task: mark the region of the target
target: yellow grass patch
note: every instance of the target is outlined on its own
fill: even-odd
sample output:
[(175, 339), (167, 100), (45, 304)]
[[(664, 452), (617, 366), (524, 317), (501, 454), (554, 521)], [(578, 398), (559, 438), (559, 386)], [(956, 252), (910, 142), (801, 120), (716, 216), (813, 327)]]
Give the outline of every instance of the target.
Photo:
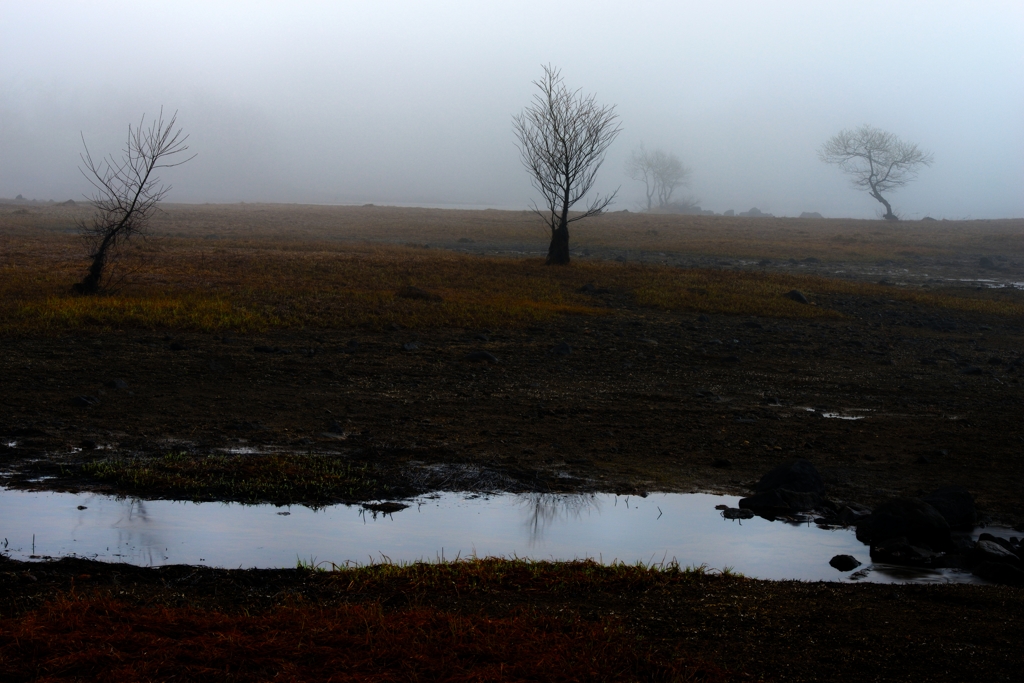
[[(139, 269), (131, 284), (108, 296), (82, 297), (71, 294), (71, 285), (82, 277), (87, 263), (82, 245), (71, 231), (57, 228), (63, 213), (41, 214), (34, 228), (19, 214), (17, 224), (0, 220), (0, 333), (106, 329), (130, 329), (256, 332), (274, 329), (383, 329), (395, 322), (409, 328), (515, 328), (562, 315), (615, 315), (624, 308), (796, 318), (826, 318), (840, 315), (826, 307), (800, 305), (783, 296), (790, 289), (801, 289), (811, 298), (837, 294), (914, 302), (918, 305), (1009, 316), (1024, 316), (1024, 308), (1018, 302), (953, 296), (825, 278), (728, 270), (686, 270), (665, 266), (579, 260), (569, 267), (546, 267), (540, 258), (485, 257), (438, 250), (333, 239), (326, 219), (336, 217), (345, 236), (395, 228), (399, 235), (447, 235), (450, 241), (467, 232), (477, 235), (488, 229), (506, 236), (527, 229), (520, 213), (298, 207), (294, 226), (287, 223), (280, 207), (227, 210), (222, 207), (175, 208), (163, 218), (164, 237), (135, 244), (130, 265)], [(662, 216), (625, 217), (621, 220), (658, 223), (657, 235), (628, 238), (668, 240), (699, 234), (702, 224)], [(610, 216), (588, 225), (588, 240), (610, 238)], [(405, 299), (397, 293), (411, 285), (440, 296), (440, 300)], [(755, 224), (723, 224), (722, 247)], [(579, 291), (588, 282), (610, 290), (609, 296), (593, 296)], [(739, 251), (761, 248), (755, 235)], [(246, 231), (229, 220), (252, 220), (251, 230)], [(278, 220), (290, 226), (274, 236), (271, 230)], [(392, 225), (402, 214), (412, 222), (403, 228)], [(543, 245), (543, 234), (529, 238)], [(713, 236), (703, 235), (705, 248)]]

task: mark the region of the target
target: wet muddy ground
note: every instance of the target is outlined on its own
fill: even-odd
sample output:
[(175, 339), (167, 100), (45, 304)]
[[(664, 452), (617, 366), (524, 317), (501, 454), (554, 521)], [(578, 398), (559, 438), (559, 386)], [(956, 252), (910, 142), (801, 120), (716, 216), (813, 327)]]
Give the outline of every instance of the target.
[(1019, 483), (1024, 479), (1024, 401), (1021, 320), (919, 308), (912, 303), (850, 297), (814, 297), (813, 303), (843, 313), (842, 320), (808, 321), (666, 313), (634, 308), (627, 294), (597, 290), (595, 301), (616, 311), (614, 316), (561, 319), (524, 330), (358, 331), (277, 332), (259, 336), (119, 332), (5, 339), (0, 365), (3, 382), (0, 454), (4, 486), (109, 489), (109, 485), (82, 478), (76, 466), (117, 452), (158, 457), (174, 451), (256, 453), (268, 450), (341, 454), (392, 478), (394, 495), (438, 489), (575, 492), (714, 491), (741, 493), (766, 470), (793, 457), (808, 458), (822, 471), (833, 497), (867, 504), (956, 482), (972, 490), (984, 515), (1011, 525), (1024, 522)]

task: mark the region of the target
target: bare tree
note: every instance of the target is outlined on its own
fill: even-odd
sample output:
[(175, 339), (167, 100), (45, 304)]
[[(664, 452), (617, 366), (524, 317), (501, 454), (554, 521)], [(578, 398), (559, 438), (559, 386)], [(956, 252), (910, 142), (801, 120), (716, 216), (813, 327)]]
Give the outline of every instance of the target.
[(543, 211), (533, 204), (533, 209), (551, 229), (551, 239), (547, 260), (547, 264), (566, 264), (570, 262), (568, 224), (600, 213), (612, 203), (616, 193), (603, 199), (596, 195), (584, 211), (570, 216), (569, 210), (591, 190), (607, 149), (621, 131), (613, 106), (598, 105), (593, 96), (583, 96), (580, 90), (570, 91), (565, 85), (558, 69), (545, 65), (543, 78), (534, 82), (540, 92), (535, 95), (533, 103), (512, 119), (523, 164), (530, 173), (534, 187), (542, 194), (546, 207)]
[(134, 237), (144, 235), (157, 205), (170, 190), (171, 186), (163, 186), (154, 174), (156, 169), (178, 166), (192, 159), (196, 155), (171, 163), (171, 158), (188, 151), (187, 135), (182, 136), (182, 128), (175, 129), (177, 112), (165, 123), (162, 107), (158, 118), (146, 128), (144, 115), (136, 128), (129, 125), (127, 144), (120, 160), (111, 155), (97, 162), (92, 158), (83, 136), (82, 173), (96, 189), (90, 200), (97, 213), (89, 220), (80, 222), (77, 228), (90, 245), (92, 263), (82, 281), (74, 285), (75, 292), (92, 295), (99, 291), (105, 268), (118, 250), (129, 244)]
[(824, 162), (838, 165), (840, 169), (850, 175), (856, 187), (867, 189), (870, 195), (884, 206), (886, 211), (883, 218), (887, 220), (899, 220), (883, 194), (902, 187), (916, 178), (919, 166), (931, 166), (933, 154), (923, 152), (915, 144), (903, 141), (895, 135), (865, 124), (856, 130), (844, 130), (826, 141), (819, 151), (819, 157)]
[(687, 184), (691, 171), (683, 165), (676, 155), (659, 150), (649, 151), (642, 144), (632, 152), (626, 164), (626, 171), (630, 178), (644, 184), (646, 199), (646, 209), (649, 213), (654, 207), (654, 201), (656, 197), (658, 207), (667, 207), (670, 203), (675, 190)]

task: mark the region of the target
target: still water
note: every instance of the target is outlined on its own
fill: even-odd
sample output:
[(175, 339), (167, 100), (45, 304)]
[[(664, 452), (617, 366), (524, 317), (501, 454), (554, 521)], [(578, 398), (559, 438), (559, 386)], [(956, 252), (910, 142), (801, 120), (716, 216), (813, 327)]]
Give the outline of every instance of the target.
[[(445, 493), (413, 499), (408, 508), (389, 514), (374, 513), (357, 506), (332, 506), (315, 510), (306, 507), (138, 500), (101, 495), (0, 490), (0, 550), (13, 559), (34, 560), (72, 556), (139, 565), (189, 564), (234, 568), (294, 567), (298, 561), (343, 565), (495, 556), (563, 560), (590, 558), (603, 563), (668, 562), (719, 570), (728, 568), (754, 578), (888, 582), (976, 582), (970, 574), (950, 570), (928, 571), (871, 564), (868, 550), (849, 529), (825, 530), (810, 524), (791, 524), (755, 519), (738, 521), (724, 520), (715, 505), (736, 506), (739, 498), (706, 494), (652, 494), (645, 498), (610, 495), (489, 495)], [(864, 564), (855, 572), (838, 572), (827, 563), (836, 554), (851, 554)]]

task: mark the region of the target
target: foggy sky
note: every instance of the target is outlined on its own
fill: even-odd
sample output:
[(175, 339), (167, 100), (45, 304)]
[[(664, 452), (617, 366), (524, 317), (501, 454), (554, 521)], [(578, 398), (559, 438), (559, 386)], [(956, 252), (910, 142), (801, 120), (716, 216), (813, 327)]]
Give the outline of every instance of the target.
[(614, 209), (637, 209), (643, 190), (623, 173), (624, 158), (640, 143), (677, 154), (693, 171), (691, 187), (682, 191), (713, 211), (759, 209), (784, 216), (817, 210), (826, 216), (879, 217), (881, 207), (837, 170), (818, 161), (817, 148), (829, 135), (867, 123), (890, 131), (934, 153), (935, 161), (913, 184), (889, 197), (896, 212), (908, 218), (990, 218), (1024, 215), (1024, 3), (1008, 2), (715, 2), (563, 2), (523, 0), (515, 3), (449, 2), (37, 2), (0, 0), (0, 196), (78, 201), (90, 188), (77, 170), (83, 134), (94, 156), (122, 149), (128, 125), (159, 110), (176, 111), (196, 159), (161, 176), (174, 186), (168, 202), (250, 201), (484, 206), (520, 209), (535, 197), (515, 147), (510, 118), (530, 102), (543, 63), (560, 67), (567, 84), (617, 107), (623, 128), (598, 178), (601, 193), (621, 188)]

